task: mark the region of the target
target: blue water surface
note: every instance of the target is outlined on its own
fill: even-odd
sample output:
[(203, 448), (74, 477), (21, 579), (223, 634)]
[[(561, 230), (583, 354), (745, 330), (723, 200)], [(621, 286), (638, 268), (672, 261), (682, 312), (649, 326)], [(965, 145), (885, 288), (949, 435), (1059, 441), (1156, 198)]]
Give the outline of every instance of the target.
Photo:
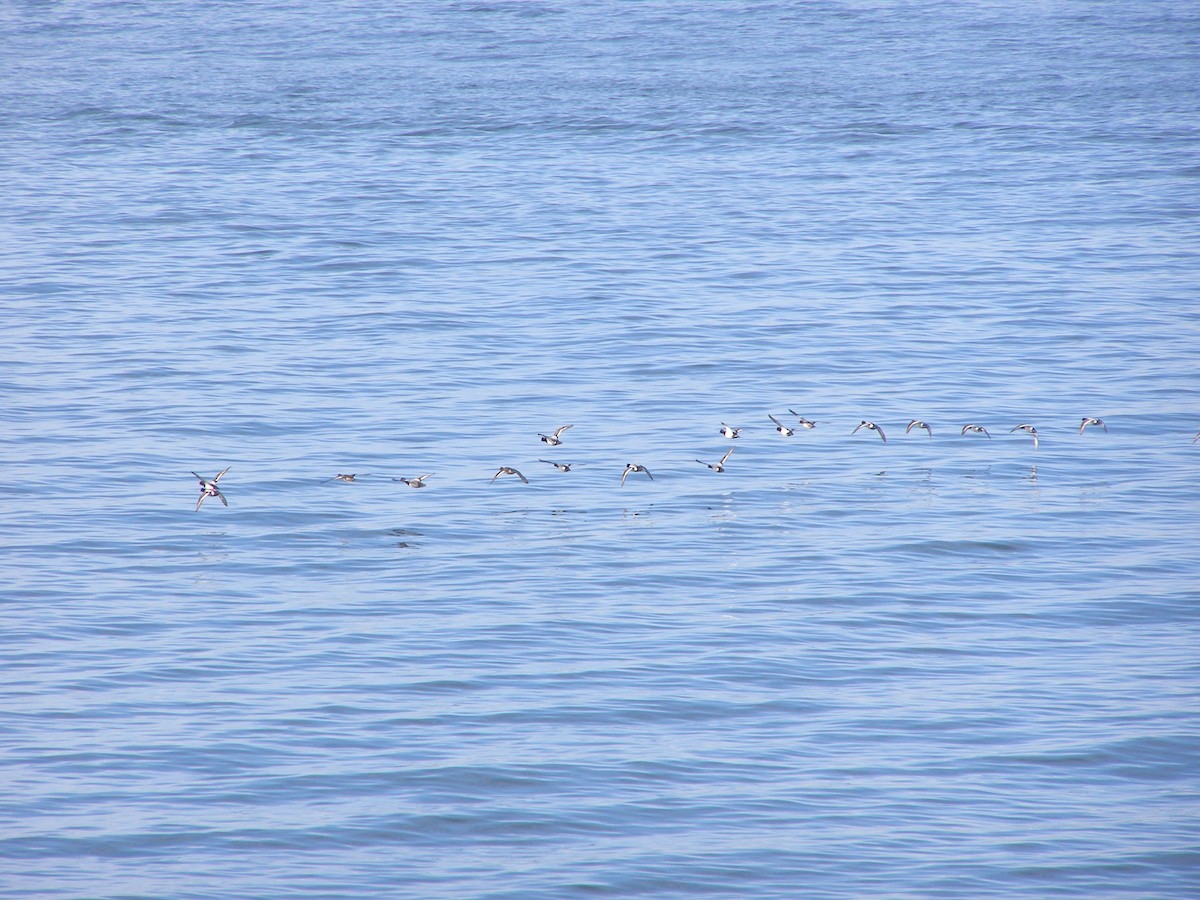
[[(0, 5), (0, 405), (0, 584), (0, 897), (416, 897), (1192, 898), (1200, 894), (1200, 449), (1199, 8), (1187, 2), (516, 2), (25, 2)], [(197, 509), (198, 483), (229, 466), (214, 496)], [(423, 491), (392, 480), (430, 474)], [(560, 447), (538, 439), (567, 423)]]

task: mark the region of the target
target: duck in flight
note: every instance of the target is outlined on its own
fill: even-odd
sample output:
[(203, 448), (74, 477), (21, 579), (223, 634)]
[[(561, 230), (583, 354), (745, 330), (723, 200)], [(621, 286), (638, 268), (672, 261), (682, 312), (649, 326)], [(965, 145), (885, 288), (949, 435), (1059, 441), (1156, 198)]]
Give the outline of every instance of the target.
[(553, 465), (559, 472), (568, 472), (571, 470), (572, 464), (566, 464), (544, 459), (540, 459), (537, 461)]
[(1039, 443), (1039, 436), (1037, 430), (1033, 425), (1027, 424), (1020, 424), (1010, 429), (1010, 433), (1021, 430), (1029, 434), (1033, 437), (1035, 451), (1038, 447)]
[(623, 486), (628, 475), (632, 473), (645, 473), (649, 479), (653, 481), (653, 477), (649, 470), (644, 466), (639, 464), (628, 463), (621, 477), (621, 485)]
[(528, 479), (519, 471), (513, 467), (505, 466), (501, 466), (491, 480), (491, 484), (502, 475), (514, 475), (520, 479), (522, 483), (529, 484)]
[(726, 439), (735, 439), (740, 437), (741, 428), (734, 428), (722, 422), (720, 432)]
[(982, 426), (975, 424), (968, 424), (963, 426), (960, 435), (964, 435), (969, 432), (983, 434), (988, 437), (989, 441), (991, 438), (990, 433)]
[(769, 413), (768, 416), (775, 425), (776, 426), (776, 430), (781, 436), (788, 437), (794, 435), (794, 429), (783, 425), (779, 420)]
[(572, 427), (574, 424), (562, 426), (554, 430), (552, 434), (548, 435), (539, 433), (539, 437), (541, 441), (546, 443), (551, 446), (558, 446), (562, 444), (561, 436), (564, 431)]
[(906, 429), (906, 434), (915, 428), (920, 429), (924, 429), (927, 433), (928, 438), (931, 439), (932, 433), (930, 426), (922, 420), (911, 419)]
[(215, 497), (219, 499), (224, 506), (228, 507), (227, 500), (218, 488), (217, 484), (221, 477), (232, 467), (228, 466), (215, 475), (211, 480), (207, 480), (193, 471), (192, 473), (198, 480), (200, 489), (200, 493), (194, 510), (198, 511), (205, 500), (209, 497)]
[(1093, 417), (1082, 417), (1079, 432), (1081, 436), (1088, 426), (1100, 426), (1104, 432), (1107, 433), (1107, 427), (1102, 419)]
[(425, 480), (432, 476), (433, 473), (429, 473), (413, 478), (398, 478), (393, 480), (404, 483), (411, 488), (422, 488), (426, 487)]
[(788, 411), (798, 419), (798, 424), (807, 429), (811, 429), (815, 428), (816, 422), (808, 419), (789, 408)]
[(852, 435), (862, 428), (866, 428), (874, 431), (878, 434), (885, 443), (887, 440), (886, 435), (881, 427), (874, 423), (863, 419), (857, 427), (852, 431)]
[(717, 463), (705, 463), (703, 460), (697, 459), (695, 460), (706, 466), (711, 470), (719, 473), (725, 471), (725, 464), (735, 448), (730, 447), (723, 456)]

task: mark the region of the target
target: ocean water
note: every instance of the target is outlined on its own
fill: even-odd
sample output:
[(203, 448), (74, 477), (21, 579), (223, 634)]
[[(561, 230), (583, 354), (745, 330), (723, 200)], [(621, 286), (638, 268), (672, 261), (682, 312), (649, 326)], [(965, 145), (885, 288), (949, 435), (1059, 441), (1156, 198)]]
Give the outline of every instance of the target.
[[(1200, 8), (1186, 2), (418, 2), (27, 2), (0, 4), (0, 309), (3, 493), (0, 497), (0, 897), (414, 897), (1192, 898), (1200, 894), (1200, 394), (1200, 162)], [(198, 483), (228, 466), (221, 492), (197, 510)], [(784, 438), (768, 418), (818, 423)], [(538, 438), (567, 423), (560, 447)], [(392, 480), (428, 474), (424, 491)]]

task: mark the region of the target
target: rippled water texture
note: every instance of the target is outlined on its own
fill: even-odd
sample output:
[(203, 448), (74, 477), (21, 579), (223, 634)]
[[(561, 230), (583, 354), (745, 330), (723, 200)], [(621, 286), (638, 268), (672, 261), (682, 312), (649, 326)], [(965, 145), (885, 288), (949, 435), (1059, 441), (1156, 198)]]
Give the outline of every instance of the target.
[[(0, 895), (15, 897), (415, 897), (1190, 898), (1200, 895), (1197, 663), (1200, 425), (1197, 203), (1200, 16), (1193, 3), (486, 2), (296, 3), (14, 2), (0, 7), (0, 301), (2, 305), (0, 590)], [(229, 466), (214, 497), (197, 510), (198, 483)], [(559, 447), (538, 440), (569, 423)], [(424, 490), (392, 480), (429, 474)]]

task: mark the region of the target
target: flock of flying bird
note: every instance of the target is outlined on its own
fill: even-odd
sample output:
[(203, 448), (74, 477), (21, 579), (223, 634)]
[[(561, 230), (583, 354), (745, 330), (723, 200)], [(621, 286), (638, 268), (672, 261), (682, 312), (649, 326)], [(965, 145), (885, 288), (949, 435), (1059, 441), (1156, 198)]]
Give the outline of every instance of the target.
[[(227, 508), (228, 503), (217, 483), (230, 470), (228, 466), (209, 480), (192, 471), (199, 483), (200, 492), (195, 508), (197, 512), (208, 497), (216, 497)], [(796, 433), (796, 428), (813, 429), (817, 423), (789, 409), (790, 413), (798, 419), (795, 427), (785, 425), (773, 415), (767, 414), (780, 436), (789, 437)], [(555, 447), (564, 444), (562, 434), (574, 425), (563, 425), (548, 434), (539, 433), (540, 442)], [(627, 463), (619, 481), (622, 486), (631, 474), (645, 474), (649, 480), (655, 480), (648, 468), (641, 464)], [(504, 465), (499, 467), (491, 480), (491, 484), (502, 476), (514, 476), (527, 485), (528, 478), (516, 468)], [(1107, 426), (1101, 418), (1085, 416), (1080, 419), (1079, 434), (1083, 434), (1088, 427), (1098, 427), (1107, 433)], [(850, 434), (866, 429), (875, 432), (885, 444), (888, 440), (883, 429), (872, 421), (862, 420)], [(715, 472), (723, 472), (734, 448), (730, 447), (716, 463), (695, 460)], [(1035, 450), (1039, 443), (1039, 433), (1034, 425), (1023, 423), (1010, 428), (1009, 433), (1020, 431), (1032, 436)], [(426, 488), (426, 479), (433, 477), (432, 473), (410, 478), (392, 478), (412, 488)], [(928, 438), (932, 438), (932, 427), (921, 419), (911, 419), (905, 430), (906, 435), (914, 430), (924, 430)], [(959, 435), (982, 434), (990, 440), (991, 436), (986, 428), (978, 424), (970, 423), (962, 426)], [(742, 430), (721, 422), (720, 434), (727, 439), (739, 439)], [(551, 465), (561, 472), (569, 472), (572, 464), (543, 459), (537, 461)], [(340, 473), (327, 480), (356, 481), (361, 475)], [(1191, 443), (1200, 441), (1199, 431)]]

